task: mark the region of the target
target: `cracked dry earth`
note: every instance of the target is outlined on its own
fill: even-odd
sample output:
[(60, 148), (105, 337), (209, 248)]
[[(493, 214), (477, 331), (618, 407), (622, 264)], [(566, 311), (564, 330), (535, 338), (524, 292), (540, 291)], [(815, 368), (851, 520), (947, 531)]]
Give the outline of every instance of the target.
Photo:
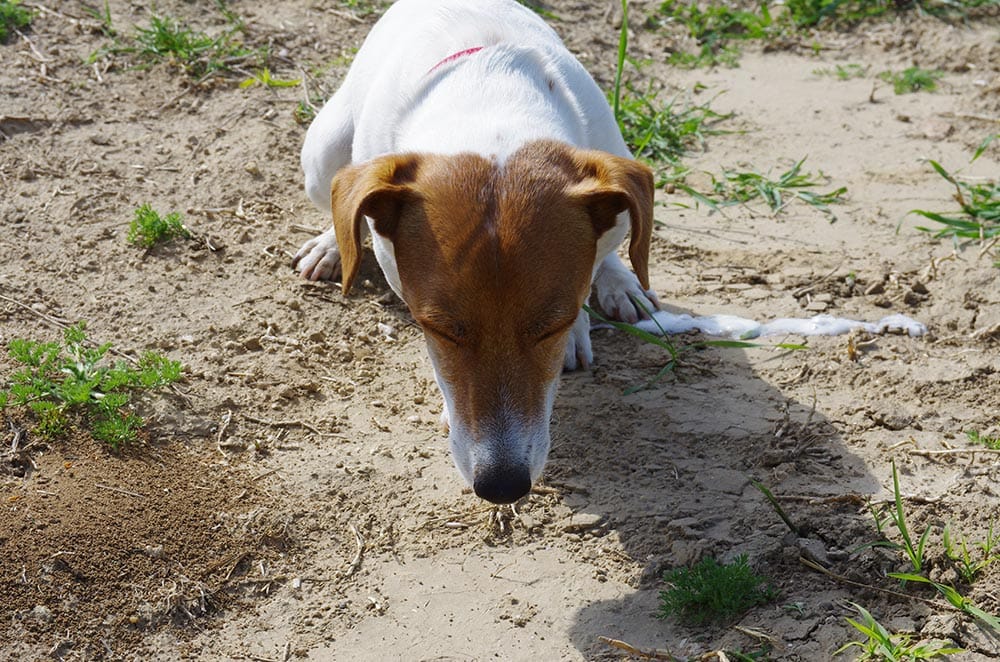
[[(419, 330), (368, 257), (354, 293), (345, 299), (331, 284), (302, 282), (289, 268), (289, 254), (327, 223), (303, 193), (297, 159), (305, 129), (294, 117), (303, 95), (329, 96), (375, 17), (333, 2), (233, 0), (228, 7), (245, 21), (247, 44), (270, 46), (275, 77), (305, 79), (306, 88), (239, 87), (240, 77), (196, 83), (167, 64), (136, 69), (129, 53), (85, 59), (110, 41), (83, 2), (37, 2), (33, 28), (0, 47), (0, 338), (57, 339), (60, 324), (86, 319), (91, 337), (132, 355), (151, 348), (185, 363), (185, 382), (147, 405), (148, 436), (119, 456), (78, 435), (52, 444), (21, 436), (22, 453), (5, 453), (0, 491), (0, 656), (5, 659), (252, 660), (611, 660), (631, 657), (599, 636), (684, 658), (768, 646), (771, 659), (817, 661), (859, 635), (846, 624), (847, 599), (862, 604), (892, 631), (958, 643), (962, 662), (997, 659), (998, 640), (920, 585), (901, 587), (885, 573), (907, 569), (898, 551), (863, 546), (878, 538), (868, 506), (892, 500), (891, 461), (896, 462), (912, 530), (930, 529), (929, 576), (956, 585), (983, 610), (1000, 613), (1000, 570), (991, 565), (971, 586), (961, 583), (940, 545), (943, 525), (978, 542), (1000, 513), (997, 454), (972, 451), (965, 430), (1000, 435), (1000, 271), (976, 244), (953, 246), (916, 231), (912, 208), (951, 210), (953, 189), (927, 165), (928, 158), (973, 177), (997, 177), (1000, 140), (969, 166), (971, 154), (1000, 117), (1000, 45), (995, 11), (963, 25), (912, 16), (832, 34), (770, 52), (748, 48), (736, 69), (681, 71), (661, 64), (677, 38), (642, 21), (659, 3), (633, 2), (632, 55), (651, 62), (641, 74), (671, 94), (732, 114), (705, 148), (684, 157), (696, 189), (726, 166), (780, 172), (802, 157), (849, 193), (834, 222), (808, 206), (792, 203), (777, 217), (752, 206), (712, 213), (678, 192), (659, 191), (651, 269), (654, 288), (671, 310), (767, 318), (828, 313), (870, 320), (901, 311), (928, 325), (927, 337), (812, 337), (805, 351), (709, 348), (685, 354), (682, 366), (648, 389), (625, 393), (651, 379), (667, 361), (664, 351), (612, 330), (594, 331), (596, 366), (564, 377), (554, 411), (552, 455), (540, 487), (513, 510), (486, 507), (463, 488), (437, 424), (441, 406)], [(661, 572), (711, 556), (728, 560), (741, 553), (781, 591), (775, 603), (754, 608), (732, 626), (689, 627), (655, 618)], [(553, 1), (554, 27), (605, 88), (611, 83), (617, 30), (607, 6)], [(217, 35), (226, 24), (212, 3), (111, 0), (107, 5), (119, 34), (128, 36), (156, 10)], [(134, 209), (147, 202), (163, 212), (179, 210), (196, 237), (143, 252), (124, 241)], [(938, 93), (897, 96), (874, 74), (915, 64), (946, 71)], [(870, 76), (841, 83), (814, 70), (852, 61), (870, 65)], [(800, 531), (794, 536), (750, 480), (764, 482)], [(4, 412), (4, 449), (28, 424), (21, 411)], [(806, 567), (801, 556), (816, 560), (849, 584)], [(0, 361), (4, 380), (16, 367), (5, 355)]]

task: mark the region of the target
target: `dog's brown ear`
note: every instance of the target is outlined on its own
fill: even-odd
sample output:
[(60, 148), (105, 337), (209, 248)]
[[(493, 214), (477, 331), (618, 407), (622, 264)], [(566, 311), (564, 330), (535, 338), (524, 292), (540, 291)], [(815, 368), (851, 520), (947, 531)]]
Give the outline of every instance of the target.
[(617, 215), (623, 211), (629, 211), (631, 226), (629, 256), (638, 279), (644, 290), (649, 288), (648, 264), (653, 222), (654, 180), (652, 170), (639, 162), (596, 151), (581, 151), (576, 154), (576, 162), (581, 178), (580, 183), (573, 188), (572, 193), (584, 199), (589, 211), (598, 236), (615, 226)]
[(361, 243), (364, 234), (362, 226), (366, 216), (373, 219), (376, 231), (392, 239), (403, 206), (413, 195), (412, 183), (420, 164), (420, 156), (413, 154), (380, 156), (374, 160), (342, 169), (334, 177), (331, 187), (331, 203), (334, 227), (342, 264), (342, 291), (345, 295), (350, 289), (360, 267)]

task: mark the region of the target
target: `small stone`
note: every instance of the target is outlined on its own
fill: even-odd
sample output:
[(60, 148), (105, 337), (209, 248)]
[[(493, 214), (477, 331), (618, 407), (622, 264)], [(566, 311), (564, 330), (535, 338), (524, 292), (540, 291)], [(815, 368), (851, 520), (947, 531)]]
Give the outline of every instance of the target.
[(870, 285), (863, 293), (867, 296), (881, 294), (885, 292), (885, 287), (883, 282), (879, 281)]
[(807, 311), (820, 313), (826, 311), (830, 305), (825, 302), (816, 300), (812, 300), (804, 307)]
[(587, 531), (599, 527), (604, 521), (604, 515), (589, 513), (576, 513), (561, 522), (560, 528), (567, 533), (577, 533)]
[(37, 605), (31, 610), (30, 615), (31, 618), (38, 621), (47, 623), (51, 621), (53, 617), (52, 611), (48, 608), (42, 605)]
[(801, 555), (808, 559), (816, 562), (825, 567), (829, 567), (831, 563), (824, 544), (818, 540), (805, 538), (799, 538), (797, 544)]

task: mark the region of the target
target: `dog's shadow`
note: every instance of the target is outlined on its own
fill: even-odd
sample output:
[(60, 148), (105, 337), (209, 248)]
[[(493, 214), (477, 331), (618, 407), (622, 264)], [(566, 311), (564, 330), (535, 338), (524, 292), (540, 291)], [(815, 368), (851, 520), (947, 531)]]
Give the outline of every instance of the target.
[[(831, 596), (826, 590), (801, 591), (812, 583), (836, 587), (798, 562), (808, 550), (841, 550), (856, 537), (875, 534), (856, 500), (841, 497), (879, 493), (880, 484), (846, 445), (835, 427), (815, 410), (814, 403), (792, 401), (768, 380), (801, 378), (813, 352), (796, 352), (766, 361), (767, 380), (751, 367), (746, 353), (766, 350), (715, 348), (683, 354), (683, 363), (650, 388), (624, 394), (654, 376), (670, 358), (666, 351), (615, 331), (593, 332), (597, 365), (593, 372), (564, 376), (553, 419), (553, 444), (545, 481), (563, 491), (566, 505), (596, 527), (581, 537), (618, 537), (620, 544), (598, 546), (603, 552), (592, 560), (596, 570), (633, 588), (619, 599), (592, 602), (575, 614), (570, 634), (573, 644), (588, 660), (616, 651), (598, 637), (620, 640), (642, 649), (665, 649), (683, 659), (722, 641), (733, 650), (759, 649), (761, 643), (726, 627), (686, 628), (673, 619), (656, 619), (664, 569), (690, 566), (707, 555), (726, 562), (743, 553), (758, 572), (771, 578), (784, 596), (779, 601), (753, 610), (740, 622), (749, 627), (761, 623), (767, 631), (803, 632), (804, 642), (796, 642), (796, 652), (806, 659), (823, 659), (831, 653), (830, 643), (805, 636), (806, 623), (830, 616)], [(793, 534), (753, 481), (785, 499), (783, 507), (798, 530)], [(781, 642), (767, 644), (778, 654)], [(781, 607), (796, 602), (793, 612)]]

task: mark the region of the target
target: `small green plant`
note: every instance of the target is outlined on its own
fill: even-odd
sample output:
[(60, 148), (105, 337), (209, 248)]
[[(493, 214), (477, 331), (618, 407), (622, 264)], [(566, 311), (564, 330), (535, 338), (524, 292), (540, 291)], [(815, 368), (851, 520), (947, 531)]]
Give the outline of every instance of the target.
[(101, 34), (110, 38), (116, 38), (117, 32), (113, 25), (112, 17), (108, 0), (105, 0), (102, 10), (93, 7), (85, 6), (83, 8), (85, 12), (99, 22), (98, 28)]
[(268, 68), (265, 67), (249, 78), (243, 81), (240, 85), (241, 89), (253, 86), (259, 83), (266, 87), (281, 88), (294, 87), (301, 84), (301, 79), (279, 79), (272, 76)]
[(768, 38), (775, 33), (776, 26), (766, 2), (761, 2), (759, 13), (734, 8), (727, 4), (684, 2), (676, 0), (667, 0), (660, 5), (659, 12), (661, 19), (683, 25), (690, 36), (696, 41), (699, 50), (695, 53), (678, 51), (671, 54), (668, 63), (687, 68), (719, 65), (736, 66), (740, 51), (733, 41)]
[(954, 587), (936, 582), (920, 575), (909, 573), (889, 573), (889, 576), (904, 582), (910, 581), (930, 585), (936, 590), (954, 607), (992, 629), (994, 636), (1000, 635), (1000, 619), (975, 605), (973, 601), (961, 595)]
[(245, 47), (234, 37), (242, 28), (242, 23), (235, 24), (218, 36), (213, 37), (201, 32), (196, 32), (172, 17), (153, 15), (148, 28), (137, 28), (136, 42), (138, 55), (143, 59), (152, 62), (167, 61), (178, 67), (188, 75), (199, 79), (211, 73), (230, 70), (235, 63), (250, 60), (263, 61), (263, 53)]
[(946, 555), (953, 563), (958, 573), (967, 584), (971, 584), (976, 578), (978, 574), (995, 562), (1000, 560), (1000, 555), (995, 554), (994, 551), (1000, 541), (994, 533), (994, 527), (992, 519), (989, 524), (987, 535), (985, 540), (975, 545), (981, 551), (980, 558), (974, 559), (968, 548), (967, 540), (964, 536), (956, 543), (951, 537), (950, 524), (945, 526), (942, 535), (942, 540)]
[(778, 214), (793, 200), (799, 200), (826, 214), (832, 222), (836, 220), (836, 216), (830, 208), (830, 204), (842, 202), (847, 190), (845, 186), (823, 193), (809, 190), (822, 184), (826, 177), (822, 172), (815, 174), (801, 172), (805, 157), (775, 179), (754, 171), (746, 171), (724, 170), (722, 179), (713, 178), (713, 194), (707, 195), (701, 194), (685, 185), (678, 187), (687, 192), (698, 200), (714, 209), (737, 204), (744, 204), (759, 198), (765, 202), (774, 214)]
[(173, 212), (163, 217), (147, 203), (138, 208), (135, 212), (126, 237), (127, 241), (143, 248), (149, 249), (158, 243), (170, 240), (177, 237), (188, 238), (192, 236), (190, 232), (184, 225), (179, 212)]
[(796, 26), (808, 28), (820, 26), (849, 27), (871, 18), (881, 17), (891, 12), (900, 14), (910, 10), (943, 18), (966, 18), (970, 10), (996, 3), (996, 0), (787, 0), (785, 4), (787, 11), (787, 15)]
[(927, 526), (916, 545), (914, 545), (906, 520), (906, 515), (900, 489), (897, 469), (894, 460), (891, 463), (893, 480), (894, 502), (894, 508), (889, 514), (903, 540), (902, 544), (895, 545), (896, 548), (903, 550), (910, 562), (915, 573), (921, 572), (924, 564), (926, 545), (931, 529)]
[(712, 622), (721, 623), (731, 621), (754, 606), (772, 601), (777, 597), (777, 590), (763, 577), (756, 575), (747, 563), (747, 555), (740, 555), (730, 564), (721, 565), (714, 559), (707, 557), (691, 568), (680, 568), (665, 572), (662, 578), (671, 588), (660, 592), (660, 609), (657, 615), (661, 619), (673, 616), (690, 625), (700, 625)]
[(842, 81), (849, 80), (855, 78), (863, 78), (867, 74), (868, 68), (859, 64), (848, 64), (844, 65), (838, 64), (831, 68), (818, 68), (813, 70), (813, 74), (820, 76), (830, 76)]
[(11, 376), (9, 392), (0, 392), (0, 408), (11, 406), (28, 408), (35, 420), (35, 432), (45, 439), (53, 439), (65, 433), (74, 425), (89, 430), (95, 438), (108, 444), (116, 450), (123, 444), (134, 441), (145, 421), (131, 409), (132, 395), (144, 391), (151, 391), (180, 380), (182, 365), (153, 352), (145, 353), (134, 367), (122, 361), (112, 363), (105, 358), (111, 348), (110, 343), (94, 346), (87, 340), (84, 321), (65, 329), (62, 344), (54, 342), (45, 343), (13, 338), (8, 347), (10, 356), (25, 367)]
[(876, 661), (893, 662), (910, 662), (935, 658), (963, 652), (964, 650), (942, 642), (912, 642), (912, 637), (905, 633), (893, 635), (862, 606), (851, 601), (850, 605), (857, 611), (861, 618), (860, 622), (851, 618), (845, 618), (851, 626), (866, 636), (866, 641), (851, 641), (837, 650), (834, 655), (838, 655), (854, 647), (861, 648), (860, 656), (856, 659), (860, 662)]
[(20, 29), (28, 27), (32, 21), (33, 15), (31, 11), (21, 5), (21, 0), (0, 0), (0, 43), (6, 43), (11, 33)]
[(968, 430), (965, 434), (971, 443), (981, 445), (993, 450), (1000, 450), (1000, 436), (990, 436), (982, 435), (978, 430)]
[[(934, 212), (926, 210), (913, 210), (909, 213), (917, 214), (945, 226), (937, 230), (918, 225), (917, 230), (933, 233), (934, 238), (952, 237), (956, 242), (958, 238), (974, 240), (984, 243), (1000, 235), (1000, 179), (972, 183), (948, 172), (938, 162), (931, 160), (930, 164), (938, 174), (955, 187), (954, 198), (961, 210), (950, 212)], [(993, 134), (983, 141), (975, 153), (970, 163), (976, 160), (999, 134)]]
[(359, 16), (366, 16), (380, 13), (384, 7), (385, 3), (373, 0), (341, 0), (340, 4), (350, 11)]
[(798, 27), (812, 27), (824, 22), (828, 22), (841, 25), (853, 25), (865, 19), (883, 15), (893, 9), (896, 4), (895, 0), (787, 0), (785, 4), (790, 19)]
[(911, 67), (899, 72), (883, 72), (878, 76), (883, 80), (892, 84), (894, 91), (897, 95), (923, 91), (932, 92), (937, 89), (937, 81), (945, 74), (940, 71), (922, 69), (918, 67)]
[(626, 93), (621, 96), (617, 117), (623, 136), (635, 156), (655, 165), (677, 164), (681, 156), (693, 148), (703, 147), (706, 135), (720, 135), (723, 131), (713, 128), (716, 123), (727, 119), (732, 116), (720, 114), (710, 109), (708, 104), (681, 106), (677, 96), (665, 103), (660, 102), (654, 92), (639, 93), (626, 85)]

